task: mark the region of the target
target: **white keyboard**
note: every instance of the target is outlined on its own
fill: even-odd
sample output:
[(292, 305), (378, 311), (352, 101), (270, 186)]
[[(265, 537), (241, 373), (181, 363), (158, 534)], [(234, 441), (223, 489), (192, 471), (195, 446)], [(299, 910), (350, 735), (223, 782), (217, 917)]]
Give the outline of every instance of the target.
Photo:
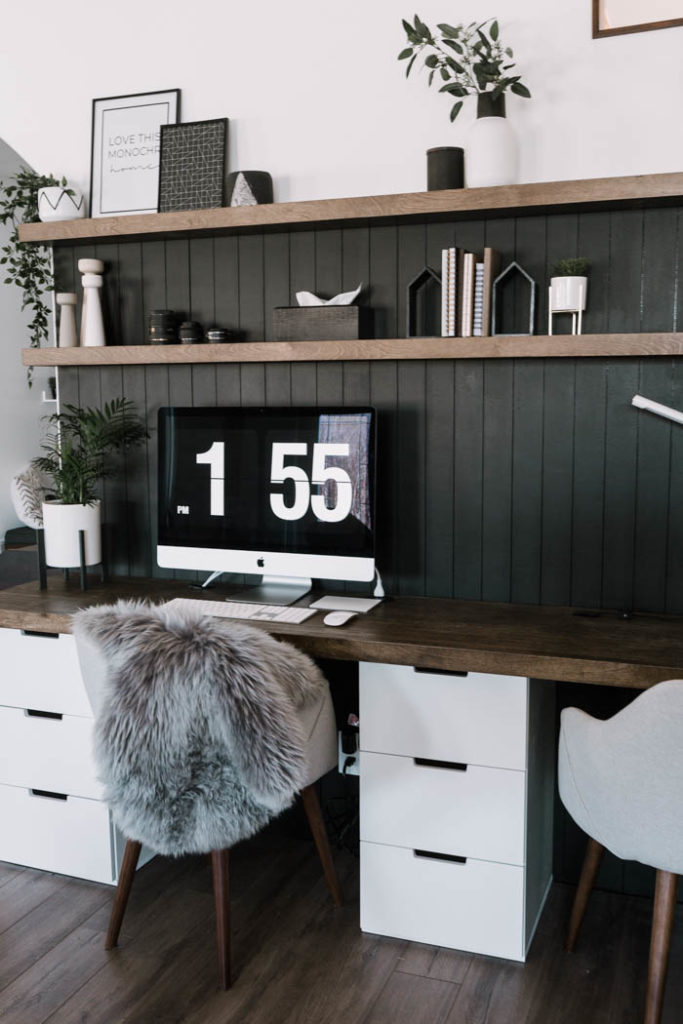
[(301, 623), (316, 613), (316, 609), (307, 607), (255, 604), (257, 603), (183, 598), (177, 598), (167, 603), (170, 607), (177, 608), (194, 609), (207, 615), (244, 620), (293, 623)]

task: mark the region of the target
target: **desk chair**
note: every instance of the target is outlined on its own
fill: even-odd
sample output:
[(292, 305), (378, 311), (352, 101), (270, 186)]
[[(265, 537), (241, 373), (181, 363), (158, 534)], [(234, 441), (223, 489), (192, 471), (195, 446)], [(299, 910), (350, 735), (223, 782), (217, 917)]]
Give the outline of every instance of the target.
[(135, 601), (79, 611), (72, 620), (83, 676), (95, 717), (94, 754), (114, 820), (127, 839), (105, 945), (108, 950), (116, 945), (142, 844), (161, 854), (211, 853), (221, 988), (230, 987), (229, 896), (229, 847), (254, 834), (300, 794), (334, 902), (341, 906), (342, 896), (313, 783), (337, 763), (335, 718), (327, 682), (311, 659), (258, 628)]
[(566, 949), (573, 950), (588, 901), (605, 849), (624, 859), (640, 861), (657, 869), (644, 1024), (658, 1024), (660, 1019), (679, 874), (683, 873), (683, 680), (671, 680), (652, 687), (607, 721), (600, 721), (573, 707), (562, 711), (559, 747), (558, 779), (561, 799), (574, 820), (590, 837), (569, 924)]

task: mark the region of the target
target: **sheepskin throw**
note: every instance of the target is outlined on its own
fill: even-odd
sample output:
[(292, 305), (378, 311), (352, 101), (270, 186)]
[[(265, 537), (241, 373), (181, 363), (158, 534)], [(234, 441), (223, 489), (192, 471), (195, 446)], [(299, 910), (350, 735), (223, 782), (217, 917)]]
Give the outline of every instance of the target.
[(176, 855), (228, 847), (256, 832), (290, 803), (303, 784), (305, 764), (304, 741), (295, 710), (320, 697), (328, 683), (312, 661), (296, 649), (258, 629), (167, 606), (124, 601), (80, 611), (73, 618), (73, 630), (80, 647), (93, 651), (106, 662), (105, 682), (97, 703), (94, 746), (99, 776), (116, 823), (126, 837), (141, 841), (160, 853)]

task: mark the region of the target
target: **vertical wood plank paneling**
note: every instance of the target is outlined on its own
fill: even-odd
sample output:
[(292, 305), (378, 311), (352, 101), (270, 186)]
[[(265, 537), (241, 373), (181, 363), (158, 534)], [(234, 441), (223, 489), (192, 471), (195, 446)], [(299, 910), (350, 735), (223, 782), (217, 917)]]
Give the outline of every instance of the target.
[[(147, 486), (149, 498), (149, 520), (147, 534), (149, 547), (148, 556), (149, 561), (156, 565), (156, 550), (158, 531), (158, 493), (157, 489), (158, 471), (158, 429), (157, 418), (159, 409), (169, 405), (169, 376), (167, 367), (155, 366), (145, 367), (147, 411), (147, 427), (150, 435), (147, 445)], [(173, 578), (174, 570), (156, 567), (154, 575), (164, 578)]]
[[(133, 450), (126, 455), (127, 496), (129, 529), (128, 571), (130, 575), (143, 577), (155, 575), (156, 561), (152, 557), (150, 538), (150, 499), (148, 467), (150, 438), (142, 446)], [(148, 423), (146, 395), (146, 374), (143, 368), (125, 365), (122, 369), (123, 388), (125, 396), (134, 402), (137, 412)]]
[[(155, 241), (142, 246), (142, 283), (143, 309), (145, 316), (145, 327), (147, 326), (146, 317), (154, 309), (165, 308), (168, 301), (166, 279), (167, 264), (166, 257), (166, 243), (162, 241)], [(188, 243), (181, 243), (186, 249)], [(176, 305), (169, 308), (177, 309)]]
[[(668, 484), (671, 455), (672, 433), (682, 428), (658, 416), (632, 409), (632, 414), (637, 421), (636, 508), (633, 591), (635, 607), (650, 611), (665, 608), (666, 600), (669, 490)], [(668, 359), (642, 360), (640, 371), (640, 390), (646, 396), (671, 406), (672, 392), (671, 384), (672, 366)]]
[(543, 397), (545, 362), (541, 360), (519, 360), (514, 367), (513, 430), (512, 453), (511, 572), (510, 598), (513, 602), (536, 603), (541, 599), (541, 560), (543, 475), (543, 424), (544, 408)]
[[(206, 328), (216, 324), (215, 301), (214, 242), (212, 238), (191, 239), (189, 246), (190, 276), (190, 307), (189, 318), (202, 324)], [(195, 405), (215, 406), (217, 401), (217, 378), (215, 365), (207, 364), (197, 364), (192, 366), (193, 401)]]
[(397, 433), (397, 386), (398, 368), (394, 361), (371, 362), (370, 369), (370, 402), (377, 410), (376, 517), (376, 562), (382, 577), (386, 592), (390, 594), (398, 592), (397, 571), (393, 555), (393, 538), (400, 498), (396, 488), (394, 466), (398, 451)]
[(357, 227), (355, 228), (343, 228), (342, 233), (342, 270), (341, 287), (344, 292), (354, 290), (360, 283), (364, 286), (357, 303), (364, 306), (369, 304), (370, 270), (370, 227)]
[(563, 605), (570, 603), (572, 562), (571, 553), (573, 472), (574, 462), (573, 439), (575, 383), (575, 360), (561, 359), (547, 362), (544, 378), (544, 395), (542, 513), (542, 532), (541, 537), (542, 553), (540, 597), (543, 603)]
[(118, 244), (119, 319), (121, 344), (134, 345), (147, 343), (147, 335), (145, 324), (142, 288), (142, 244), (133, 242)]
[(250, 235), (238, 237), (240, 306), (240, 329), (248, 340), (262, 340), (264, 336), (264, 328), (263, 239), (263, 235)]
[[(274, 307), (287, 306), (289, 302), (289, 237), (285, 234), (265, 235), (264, 244), (264, 291), (265, 313), (265, 335), (267, 340), (273, 337), (272, 325)], [(266, 399), (269, 404), (280, 405), (289, 405), (291, 401), (291, 369), (288, 363), (266, 364)]]
[(607, 397), (607, 372), (609, 364), (604, 360), (577, 361), (575, 394), (574, 447), (572, 514), (572, 586), (571, 603), (581, 607), (600, 608), (602, 597), (603, 564), (601, 555), (603, 544), (605, 488), (604, 472), (605, 464), (605, 432)]
[[(239, 291), (238, 239), (233, 237), (217, 237), (214, 241), (214, 279), (215, 313), (217, 325), (235, 331), (238, 337), (240, 318)], [(228, 364), (221, 364), (216, 367), (216, 388), (218, 404), (224, 406), (235, 406), (240, 404), (240, 366)]]
[(454, 510), (453, 565), (454, 595), (463, 599), (482, 600), (483, 516), (484, 362), (467, 360), (455, 363), (454, 488)]
[(608, 301), (610, 237), (610, 214), (606, 212), (578, 214), (578, 236), (577, 255), (589, 259), (591, 264), (588, 274), (587, 306), (583, 318), (583, 329), (585, 333), (601, 333), (607, 331), (608, 313)]
[(375, 337), (380, 338), (403, 336), (405, 332), (398, 333), (397, 314), (397, 302), (405, 304), (405, 292), (399, 292), (397, 281), (397, 228), (390, 226), (374, 227), (370, 228), (370, 271), (372, 284), (369, 299), (374, 311), (374, 323)]
[(304, 362), (293, 364), (291, 368), (291, 401), (293, 405), (315, 405), (317, 400), (316, 392), (317, 382), (317, 367), (315, 363)]
[(297, 305), (296, 296), (297, 291), (314, 291), (316, 268), (316, 235), (314, 230), (295, 232), (288, 236), (290, 248), (289, 258), (290, 280), (289, 306)]
[(607, 323), (607, 331), (616, 333), (638, 331), (641, 319), (643, 255), (642, 245), (643, 235), (643, 210), (622, 210), (610, 212), (610, 268), (607, 301), (608, 314)]
[[(106, 559), (108, 563), (108, 571), (115, 575), (126, 575), (128, 571), (128, 554), (130, 545), (127, 491), (127, 476), (126, 453), (116, 453), (114, 464), (115, 470), (113, 475), (105, 480), (103, 486), (103, 520), (107, 525), (105, 536), (107, 547)], [(122, 367), (102, 367), (99, 372), (101, 393), (100, 400), (102, 404), (109, 402), (123, 395), (123, 378)]]
[(638, 419), (635, 411), (630, 405), (630, 399), (638, 390), (639, 367), (636, 360), (625, 359), (609, 364), (605, 442), (605, 510), (603, 544), (603, 590), (601, 602), (604, 607), (631, 609), (634, 605), (633, 578)]
[[(190, 242), (186, 239), (172, 239), (165, 242), (165, 264), (164, 268), (165, 282), (164, 298), (158, 300), (160, 308), (169, 308), (175, 311), (178, 316), (179, 320), (187, 320), (190, 316), (191, 305), (190, 284)], [(151, 307), (148, 303), (144, 312), (149, 313)], [(143, 248), (147, 249), (147, 242)]]
[(342, 288), (342, 229), (328, 228), (315, 231), (315, 287), (308, 289), (326, 299), (331, 298), (340, 292)]
[(674, 300), (676, 285), (678, 226), (676, 217), (667, 209), (653, 209), (644, 211), (643, 238), (641, 317), (637, 330), (646, 331), (671, 331), (675, 329)]
[[(669, 469), (669, 499), (668, 522), (666, 611), (679, 614), (683, 612), (683, 516), (680, 511), (683, 507), (683, 427), (675, 425), (672, 429), (671, 458)], [(683, 375), (681, 361), (677, 359), (672, 374), (672, 383), (670, 404), (679, 410), (683, 410)]]

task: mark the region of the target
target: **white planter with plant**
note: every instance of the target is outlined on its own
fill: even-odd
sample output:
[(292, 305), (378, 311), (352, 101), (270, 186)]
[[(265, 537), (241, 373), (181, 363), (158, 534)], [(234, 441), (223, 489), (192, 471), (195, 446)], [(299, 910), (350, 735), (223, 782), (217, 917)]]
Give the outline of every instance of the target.
[(588, 259), (581, 257), (561, 259), (553, 266), (549, 290), (549, 334), (552, 335), (552, 315), (558, 313), (572, 313), (572, 334), (581, 333), (582, 325), (582, 314), (586, 307), (588, 278), (587, 273), (591, 264)]
[(399, 55), (399, 60), (408, 60), (406, 76), (410, 73), (418, 58), (424, 58), (420, 64), (429, 71), (428, 84), (438, 75), (440, 90), (455, 99), (450, 112), (451, 123), (457, 118), (468, 95), (478, 95), (477, 119), (471, 127), (465, 154), (465, 175), (467, 188), (514, 183), (517, 179), (517, 149), (515, 136), (506, 118), (505, 91), (530, 99), (530, 92), (521, 80), (521, 76), (512, 74), (515, 65), (512, 61), (513, 51), (500, 42), (498, 21), (494, 19), (456, 26), (440, 23), (434, 33), (416, 14), (412, 24), (404, 19), (403, 24), (409, 45)]
[(52, 497), (42, 504), (46, 561), (52, 567), (70, 568), (80, 564), (79, 530), (85, 531), (85, 565), (93, 565), (102, 562), (100, 507), (98, 492), (99, 482), (115, 471), (114, 454), (140, 444), (147, 435), (144, 425), (134, 413), (132, 403), (122, 397), (106, 404), (102, 410), (65, 405), (65, 411), (48, 417), (50, 428), (41, 447), (44, 454), (35, 458), (31, 465), (51, 479)]

